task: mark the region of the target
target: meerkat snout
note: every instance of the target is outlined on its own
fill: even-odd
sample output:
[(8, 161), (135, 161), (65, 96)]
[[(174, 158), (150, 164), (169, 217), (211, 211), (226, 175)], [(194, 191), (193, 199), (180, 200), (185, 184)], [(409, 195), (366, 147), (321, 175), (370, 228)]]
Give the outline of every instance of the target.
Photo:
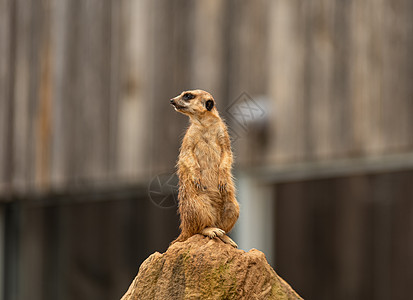
[(174, 108), (177, 111), (182, 112), (182, 110), (186, 108), (183, 104), (184, 103), (180, 103), (179, 99), (176, 99), (179, 97), (175, 97), (175, 98), (170, 99), (170, 103)]

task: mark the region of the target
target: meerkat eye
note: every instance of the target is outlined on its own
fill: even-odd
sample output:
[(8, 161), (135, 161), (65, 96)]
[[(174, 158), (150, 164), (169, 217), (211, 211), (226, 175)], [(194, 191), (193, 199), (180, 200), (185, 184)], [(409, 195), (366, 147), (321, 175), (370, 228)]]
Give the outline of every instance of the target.
[(185, 93), (182, 98), (183, 100), (187, 101), (192, 99), (196, 97), (192, 94), (190, 93)]

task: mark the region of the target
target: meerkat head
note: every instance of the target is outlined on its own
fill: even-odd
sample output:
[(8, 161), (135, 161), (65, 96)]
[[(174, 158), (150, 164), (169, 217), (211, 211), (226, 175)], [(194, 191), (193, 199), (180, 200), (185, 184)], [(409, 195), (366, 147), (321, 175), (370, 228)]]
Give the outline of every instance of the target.
[(198, 119), (205, 117), (209, 115), (216, 115), (217, 111), (215, 107), (215, 102), (212, 96), (208, 92), (201, 90), (192, 90), (188, 91), (184, 91), (178, 96), (174, 98), (170, 99), (170, 104), (174, 107), (176, 111)]

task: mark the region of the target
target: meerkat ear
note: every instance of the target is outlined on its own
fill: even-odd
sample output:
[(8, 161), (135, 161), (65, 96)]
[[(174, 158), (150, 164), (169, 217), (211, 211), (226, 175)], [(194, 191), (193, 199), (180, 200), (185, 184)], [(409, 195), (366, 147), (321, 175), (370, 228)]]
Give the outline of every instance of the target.
[(214, 106), (214, 104), (213, 100), (207, 100), (205, 104), (206, 109), (209, 111), (211, 111)]

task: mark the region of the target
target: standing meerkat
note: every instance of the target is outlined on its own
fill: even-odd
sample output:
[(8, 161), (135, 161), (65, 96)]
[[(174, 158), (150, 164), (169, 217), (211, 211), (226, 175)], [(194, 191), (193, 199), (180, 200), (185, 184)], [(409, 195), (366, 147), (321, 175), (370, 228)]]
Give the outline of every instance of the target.
[(183, 139), (178, 161), (179, 193), (178, 192), (181, 235), (172, 243), (184, 241), (193, 235), (199, 233), (212, 238), (217, 237), (226, 243), (236, 247), (236, 243), (226, 235), (233, 227), (239, 216), (239, 206), (235, 197), (235, 190), (231, 172), (233, 157), (227, 127), (220, 117), (216, 108), (214, 99), (209, 93), (202, 90), (183, 91), (179, 96), (169, 100), (175, 110), (190, 117), (190, 125)]

